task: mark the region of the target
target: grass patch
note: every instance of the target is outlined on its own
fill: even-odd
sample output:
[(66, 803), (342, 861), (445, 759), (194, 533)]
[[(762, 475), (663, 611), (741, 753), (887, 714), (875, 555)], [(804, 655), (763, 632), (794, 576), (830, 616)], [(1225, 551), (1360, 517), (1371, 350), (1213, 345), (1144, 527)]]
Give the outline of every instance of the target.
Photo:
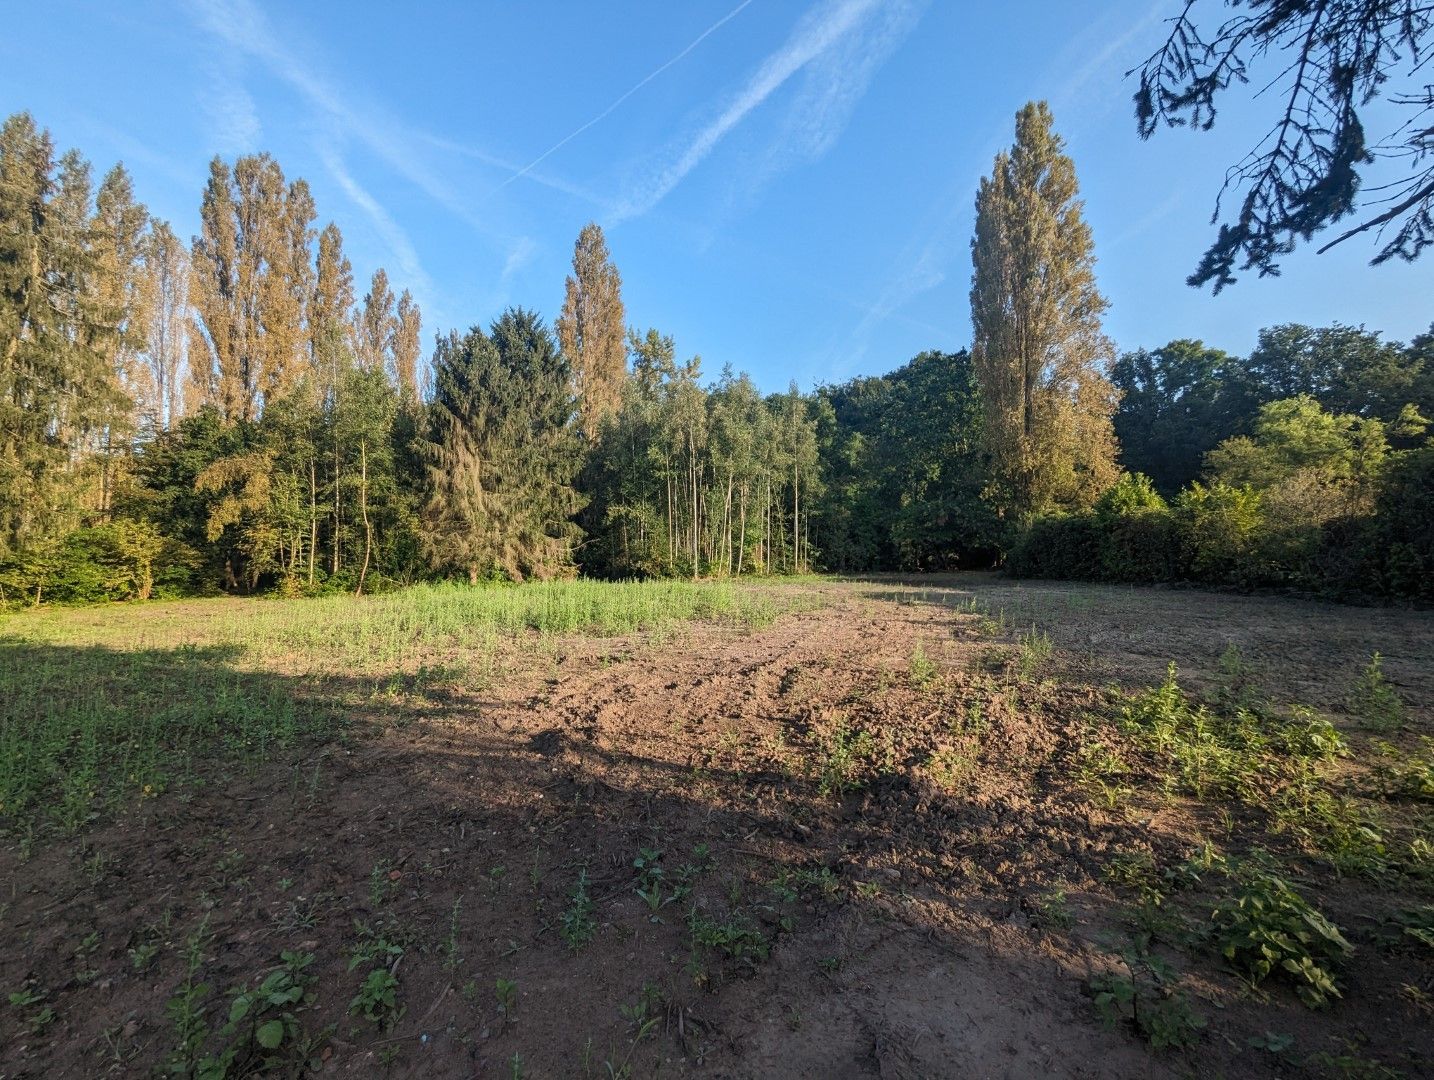
[(565, 581), (508, 586), (425, 585), (374, 597), (333, 596), (302, 600), (206, 600), (24, 612), (0, 620), (0, 828), (28, 830), (49, 824), (71, 832), (121, 802), (151, 797), (194, 777), (201, 762), (218, 759), (256, 767), (303, 740), (332, 738), (353, 701), (422, 686), (430, 677), (441, 678), (455, 653), (466, 663), (489, 663), (498, 643), (531, 635), (665, 633), (698, 619), (753, 628), (766, 625), (784, 611), (812, 600), (809, 595), (730, 583)]

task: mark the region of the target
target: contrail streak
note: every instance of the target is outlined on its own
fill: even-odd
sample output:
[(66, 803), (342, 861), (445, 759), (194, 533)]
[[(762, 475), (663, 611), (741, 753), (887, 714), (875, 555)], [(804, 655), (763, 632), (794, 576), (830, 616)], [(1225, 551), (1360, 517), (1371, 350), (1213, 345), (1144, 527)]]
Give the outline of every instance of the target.
[(499, 190), (523, 176), (569, 142), (607, 117), (638, 91), (689, 54), (708, 37), (732, 19), (754, 1), (744, 0), (738, 6), (704, 31), (679, 53), (653, 71), (614, 101), (599, 114), (575, 130), (509, 177), (499, 186)]

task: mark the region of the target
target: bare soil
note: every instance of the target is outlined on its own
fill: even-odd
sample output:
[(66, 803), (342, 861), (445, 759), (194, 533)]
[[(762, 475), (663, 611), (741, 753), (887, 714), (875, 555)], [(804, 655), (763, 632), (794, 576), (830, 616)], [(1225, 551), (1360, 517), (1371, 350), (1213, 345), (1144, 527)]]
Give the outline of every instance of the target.
[[(1268, 694), (1325, 710), (1357, 745), (1368, 737), (1343, 711), (1350, 684), (1376, 648), (1410, 711), (1401, 746), (1434, 731), (1434, 622), (1427, 614), (1181, 591), (1014, 583), (986, 575), (810, 584), (824, 603), (755, 632), (699, 625), (664, 641), (569, 638), (551, 661), (515, 662), (497, 682), (376, 698), (337, 671), (321, 684), (295, 679), (293, 692), (351, 700), (351, 735), (257, 770), (217, 761), (206, 783), (173, 790), (79, 836), (31, 846), (12, 836), (0, 841), (0, 992), (41, 992), (55, 1019), (35, 1031), (26, 1010), (0, 1002), (0, 1077), (152, 1076), (176, 1046), (166, 1003), (184, 979), (184, 940), (200, 932), (211, 1019), (221, 1024), (234, 989), (254, 986), (286, 950), (314, 953), (317, 1001), (301, 1015), (320, 1076), (1027, 1077), (1428, 1075), (1434, 1055), (1434, 952), (1408, 947), (1385, 929), (1393, 911), (1431, 901), (1415, 882), (1339, 878), (1317, 860), (1286, 845), (1289, 872), (1355, 945), (1342, 1001), (1316, 1012), (1276, 980), (1253, 989), (1206, 953), (1175, 957), (1205, 1028), (1192, 1049), (1153, 1051), (1127, 1026), (1101, 1024), (1087, 981), (1116, 969), (1131, 901), (1104, 873), (1117, 853), (1146, 852), (1161, 866), (1189, 857), (1205, 839), (1245, 842), (1208, 808), (1153, 792), (1107, 809), (1076, 781), (1075, 764), (1091, 716), (1110, 712), (1114, 691), (1152, 686), (1174, 659), (1193, 690), (1213, 684), (1219, 656), (1232, 641), (1256, 664)], [(393, 966), (404, 1016), (386, 1031), (348, 1012), (367, 967), (348, 968), (366, 928), (405, 950)], [(660, 851), (667, 889), (687, 879), (691, 891), (654, 909), (636, 894), (640, 850)], [(1015, 670), (1015, 633), (1035, 624), (1051, 634), (1056, 652), (1035, 674)], [(592, 904), (592, 940), (573, 949), (561, 933), (581, 873)], [(693, 908), (733, 946), (696, 944), (686, 913)], [(1283, 1054), (1249, 1045), (1267, 1032), (1291, 1037)], [(863, 733), (859, 764), (845, 773), (840, 752)], [(496, 980), (516, 983), (515, 1007), (500, 1011)], [(1069, 920), (1052, 918), (1044, 901), (1063, 889)], [(972, 599), (1007, 617), (1003, 628), (968, 607)]]

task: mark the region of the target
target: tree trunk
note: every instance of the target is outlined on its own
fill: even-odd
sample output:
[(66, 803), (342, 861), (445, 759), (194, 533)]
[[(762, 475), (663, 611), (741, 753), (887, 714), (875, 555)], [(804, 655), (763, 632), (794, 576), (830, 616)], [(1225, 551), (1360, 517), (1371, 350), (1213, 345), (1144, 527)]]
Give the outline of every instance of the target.
[(366, 573), (370, 562), (372, 542), (372, 526), (367, 507), (366, 441), (360, 442), (361, 458), (360, 507), (365, 533), (365, 543), (363, 560), (355, 592), (356, 596), (361, 595), (366, 577)]
[(308, 585), (313, 586), (315, 581), (317, 540), (318, 532), (317, 517), (316, 464), (313, 456), (310, 455), (310, 480), (311, 494), (310, 517), (310, 533), (308, 557)]
[(740, 519), (740, 535), (736, 560), (736, 575), (740, 577), (745, 556), (745, 544), (747, 513), (747, 487), (745, 482), (741, 490), (739, 515)]

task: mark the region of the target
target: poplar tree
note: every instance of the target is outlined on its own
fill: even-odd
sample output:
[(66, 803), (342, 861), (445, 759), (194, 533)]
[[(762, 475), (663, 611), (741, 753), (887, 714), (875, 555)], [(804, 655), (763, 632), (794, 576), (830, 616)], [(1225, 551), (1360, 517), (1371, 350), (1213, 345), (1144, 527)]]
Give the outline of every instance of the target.
[(395, 327), (394, 296), (385, 270), (380, 267), (373, 274), (369, 290), (364, 296), (361, 309), (357, 314), (354, 329), (355, 353), (359, 366), (365, 370), (382, 372), (388, 369)]
[(168, 430), (184, 415), (183, 376), (186, 364), (189, 299), (189, 265), (187, 249), (166, 221), (152, 221), (143, 254), (143, 283), (147, 329), (144, 362), (147, 368), (146, 395), (140, 404), (141, 423), (149, 435)]
[(409, 292), (406, 288), (398, 299), (392, 338), (392, 377), (401, 397), (406, 403), (414, 404), (421, 398), (418, 371), (421, 353), (421, 311)]
[(315, 209), (307, 184), (301, 180), (287, 185), (278, 163), (267, 154), (239, 157), (232, 170), (218, 157), (213, 160), (201, 207), (201, 232), (192, 249), (191, 298), (196, 311), (190, 350), (191, 374), (200, 401), (214, 404), (227, 420), (256, 420), (266, 400), (289, 393), (308, 368), (308, 302), (314, 286), (311, 250)]
[[(309, 313), (309, 350), (315, 369), (321, 369), (320, 360), (329, 344), (346, 331), (354, 304), (352, 264), (344, 253), (342, 234), (335, 223), (329, 222), (319, 234), (316, 261), (315, 286)], [(327, 381), (333, 381), (331, 372)]]
[(622, 401), (622, 387), (626, 377), (625, 313), (621, 295), (621, 276), (611, 260), (603, 232), (595, 222), (583, 227), (576, 242), (572, 263), (574, 273), (566, 278), (564, 303), (556, 327), (560, 343), (572, 367), (582, 433), (591, 442), (598, 438), (604, 418), (616, 411)]
[(1088, 507), (1117, 476), (1112, 422), (1116, 396), (1102, 370), (1114, 352), (1100, 325), (1107, 303), (1096, 287), (1092, 234), (1083, 217), (1074, 165), (1054, 129), (1048, 105), (1030, 102), (1017, 113), (1015, 145), (996, 157), (991, 176), (982, 180), (977, 196), (971, 296), (974, 364), (984, 401), (986, 446), (991, 456), (995, 498), (1004, 514), (1019, 516), (1055, 509)]

